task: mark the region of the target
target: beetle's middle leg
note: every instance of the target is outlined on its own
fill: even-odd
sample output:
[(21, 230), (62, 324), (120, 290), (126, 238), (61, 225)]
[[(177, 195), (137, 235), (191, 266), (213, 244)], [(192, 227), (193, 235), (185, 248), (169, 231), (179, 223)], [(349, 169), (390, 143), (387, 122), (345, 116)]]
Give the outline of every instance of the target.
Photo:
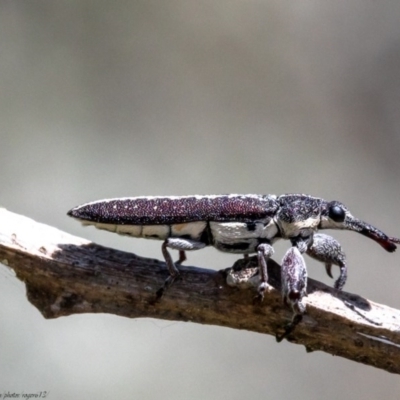
[[(163, 287), (157, 291), (157, 298), (160, 298), (163, 294), (173, 283), (180, 275), (179, 271), (175, 264), (181, 264), (182, 262), (186, 260), (186, 256), (185, 251), (198, 250), (203, 248), (207, 245), (205, 243), (193, 240), (180, 238), (168, 238), (163, 242), (162, 247), (162, 253), (168, 269), (169, 276), (164, 283)], [(168, 248), (176, 250), (179, 250), (179, 257), (178, 262), (174, 263), (170, 254)]]
[(257, 246), (257, 254), (258, 262), (260, 273), (261, 281), (258, 290), (259, 296), (261, 300), (263, 300), (265, 292), (268, 286), (267, 260), (274, 254), (274, 250), (271, 244), (266, 243), (262, 243)]

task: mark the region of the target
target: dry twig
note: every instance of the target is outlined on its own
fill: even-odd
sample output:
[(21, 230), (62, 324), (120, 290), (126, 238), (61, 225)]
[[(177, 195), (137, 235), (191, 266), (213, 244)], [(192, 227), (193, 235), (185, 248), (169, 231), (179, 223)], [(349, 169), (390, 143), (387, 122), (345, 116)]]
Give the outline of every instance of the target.
[[(241, 280), (234, 280), (230, 269), (219, 271), (189, 267), (181, 267), (182, 277), (164, 296), (160, 301), (156, 301), (155, 293), (163, 283), (167, 275), (164, 263), (98, 245), (0, 208), (0, 262), (14, 269), (18, 278), (25, 282), (29, 301), (37, 307), (46, 319), (78, 313), (110, 313), (132, 318), (147, 317), (225, 326), (276, 335), (291, 318), (291, 311), (283, 307), (280, 292), (279, 266), (272, 259), (268, 265), (270, 284), (276, 288), (267, 292), (263, 302), (254, 301), (255, 289), (239, 290), (257, 283), (254, 268), (244, 272)], [(400, 311), (365, 299), (358, 295), (343, 292), (339, 293), (322, 283), (308, 279), (307, 312), (301, 323), (289, 337), (291, 342), (304, 345), (308, 351), (320, 350), (395, 373), (400, 373)], [(232, 286), (228, 286), (227, 277)]]

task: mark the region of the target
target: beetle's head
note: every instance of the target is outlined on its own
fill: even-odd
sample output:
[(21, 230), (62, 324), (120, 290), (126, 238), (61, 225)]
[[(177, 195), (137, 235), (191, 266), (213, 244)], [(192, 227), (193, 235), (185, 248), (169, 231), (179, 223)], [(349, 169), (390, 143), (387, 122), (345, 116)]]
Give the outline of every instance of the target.
[(349, 211), (345, 205), (337, 201), (326, 202), (324, 201), (321, 206), (321, 219), (318, 229), (339, 229), (352, 230), (372, 239), (382, 246), (386, 250), (389, 252), (393, 252), (396, 248), (396, 244), (400, 244), (400, 239), (391, 237), (389, 237), (381, 231), (373, 226), (365, 222), (354, 217)]

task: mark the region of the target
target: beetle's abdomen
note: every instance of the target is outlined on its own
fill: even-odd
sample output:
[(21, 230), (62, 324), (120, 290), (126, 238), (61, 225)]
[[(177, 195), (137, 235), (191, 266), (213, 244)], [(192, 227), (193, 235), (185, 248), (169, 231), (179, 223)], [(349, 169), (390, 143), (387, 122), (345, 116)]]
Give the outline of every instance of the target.
[(207, 222), (197, 222), (169, 225), (128, 225), (108, 224), (102, 223), (82, 222), (86, 225), (92, 225), (99, 229), (117, 233), (121, 235), (140, 238), (164, 240), (171, 237), (184, 238), (202, 242), (209, 244), (208, 236), (206, 231), (207, 227)]

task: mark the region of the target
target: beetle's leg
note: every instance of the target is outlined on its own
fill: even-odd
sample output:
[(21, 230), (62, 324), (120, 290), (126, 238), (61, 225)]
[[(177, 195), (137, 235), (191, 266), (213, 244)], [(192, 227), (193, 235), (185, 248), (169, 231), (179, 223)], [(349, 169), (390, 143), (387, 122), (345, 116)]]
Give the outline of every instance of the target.
[(290, 239), (292, 246), (296, 247), (299, 251), (303, 255), (311, 245), (312, 246), (314, 238), (314, 233), (312, 232), (306, 231), (304, 232), (303, 232), (299, 235)]
[(262, 301), (266, 290), (268, 285), (268, 283), (267, 260), (273, 255), (274, 251), (273, 247), (267, 243), (262, 243), (257, 246), (257, 254), (258, 262), (260, 273), (261, 281), (258, 290), (259, 296)]
[(179, 265), (183, 263), (183, 262), (187, 260), (186, 254), (184, 250), (179, 250), (179, 258), (176, 262), (176, 264), (180, 264)]
[(286, 325), (284, 329), (285, 329), (283, 334), (276, 334), (276, 340), (278, 343), (291, 334), (294, 330), (297, 325), (301, 322), (303, 317), (303, 313), (295, 313), (292, 318), (292, 321), (288, 324)]
[(178, 238), (168, 238), (163, 242), (162, 247), (162, 252), (169, 272), (169, 276), (166, 280), (163, 287), (157, 291), (157, 298), (160, 298), (163, 294), (172, 284), (179, 276), (180, 274), (178, 269), (173, 261), (171, 256), (168, 250), (168, 248), (179, 250), (179, 258), (176, 264), (180, 264), (185, 261), (186, 257), (185, 251), (196, 250), (204, 248), (207, 245), (204, 243), (188, 239)]
[(328, 262), (326, 262), (325, 265), (326, 272), (329, 277), (333, 279), (332, 270), (332, 263)]
[[(281, 274), (282, 294), (284, 305), (290, 305), (293, 311), (293, 316), (291, 321), (285, 328), (283, 335), (276, 335), (277, 342), (279, 342), (289, 335), (301, 321), (306, 308), (302, 300), (305, 295), (306, 297), (307, 275), (306, 265), (300, 250), (297, 246), (292, 246), (286, 253), (281, 264)], [(302, 241), (301, 239), (299, 247), (302, 248)]]
[(342, 290), (347, 278), (346, 256), (341, 246), (337, 240), (330, 236), (322, 233), (318, 233), (314, 235), (314, 239), (312, 245), (307, 249), (307, 254), (313, 258), (324, 263), (328, 275), (332, 277), (331, 269), (332, 265), (337, 265), (340, 269), (340, 274), (334, 285), (337, 290)]
[(249, 256), (250, 255), (246, 253), (244, 254), (243, 255), (243, 260), (248, 262), (246, 263), (244, 268), (242, 269), (247, 269), (251, 263), (251, 261)]

